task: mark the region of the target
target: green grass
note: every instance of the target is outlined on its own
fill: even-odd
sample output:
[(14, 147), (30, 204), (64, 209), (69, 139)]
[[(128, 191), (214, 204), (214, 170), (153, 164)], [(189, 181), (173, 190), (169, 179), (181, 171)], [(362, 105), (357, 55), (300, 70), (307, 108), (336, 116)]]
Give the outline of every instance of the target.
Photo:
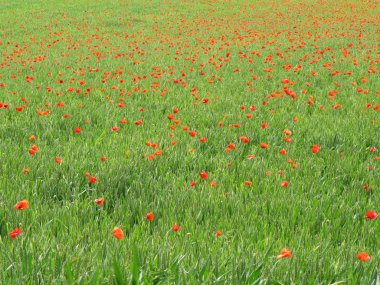
[[(380, 103), (378, 15), (380, 11), (377, 1), (302, 1), (113, 1), (109, 3), (84, 1), (1, 1), (2, 15), (0, 22), (0, 103), (9, 105), (0, 109), (0, 284), (377, 284), (380, 249), (378, 220), (364, 220), (368, 210), (379, 211), (380, 165), (379, 108), (374, 107)], [(12, 206), (24, 199), (29, 201), (29, 209), (16, 211)], [(292, 250), (292, 258), (275, 258), (284, 247)], [(118, 240), (111, 234), (116, 225), (124, 231), (124, 239)], [(356, 258), (357, 252), (367, 252), (372, 259), (362, 263)], [(284, 85), (297, 95), (296, 101), (284, 93)], [(22, 234), (13, 239), (8, 234), (19, 226)], [(284, 128), (292, 131), (291, 142), (285, 142)], [(34, 143), (39, 148), (34, 156), (27, 153)], [(97, 179), (95, 184), (88, 183), (86, 172)], [(154, 212), (155, 219), (150, 223), (144, 215)], [(320, 145), (319, 153), (311, 153), (313, 144)], [(94, 200), (105, 197), (104, 204), (98, 207)], [(198, 175), (204, 170), (209, 178), (202, 180)], [(235, 149), (224, 151), (230, 143), (235, 143)], [(175, 223), (181, 227), (177, 233), (171, 230)], [(241, 135), (249, 138), (249, 143), (240, 142)], [(145, 145), (148, 141), (159, 145), (155, 148)], [(268, 143), (268, 149), (260, 149), (260, 143)], [(157, 150), (163, 154), (147, 159)], [(178, 124), (166, 117), (172, 113)], [(289, 187), (280, 187), (283, 181), (289, 181)], [(37, 110), (50, 112), (39, 117)], [(196, 138), (191, 137), (188, 131), (196, 131)], [(295, 84), (280, 83), (284, 78)], [(334, 90), (338, 91), (332, 98), (328, 93)], [(286, 155), (278, 154), (281, 149), (286, 149)], [(55, 162), (55, 157), (61, 158), (61, 164)], [(344, 46), (350, 54), (343, 54)]]

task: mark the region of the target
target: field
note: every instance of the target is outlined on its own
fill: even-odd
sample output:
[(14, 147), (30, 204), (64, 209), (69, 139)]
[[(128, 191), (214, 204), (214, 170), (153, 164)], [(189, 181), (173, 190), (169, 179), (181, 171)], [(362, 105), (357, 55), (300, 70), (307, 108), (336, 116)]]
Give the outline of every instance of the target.
[(0, 194), (0, 284), (379, 284), (380, 245), (378, 213), (380, 209), (380, 1), (312, 0), (148, 1), (31, 0), (17, 1), (0, 0)]

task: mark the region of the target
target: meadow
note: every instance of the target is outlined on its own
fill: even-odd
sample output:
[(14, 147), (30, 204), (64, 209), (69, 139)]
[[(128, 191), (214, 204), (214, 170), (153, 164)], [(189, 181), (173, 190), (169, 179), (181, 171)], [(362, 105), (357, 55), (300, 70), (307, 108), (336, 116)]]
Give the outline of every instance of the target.
[(0, 284), (379, 284), (380, 245), (378, 212), (380, 203), (380, 5), (378, 1), (312, 0), (148, 1), (33, 0), (17, 1), (1, 0), (0, 30)]

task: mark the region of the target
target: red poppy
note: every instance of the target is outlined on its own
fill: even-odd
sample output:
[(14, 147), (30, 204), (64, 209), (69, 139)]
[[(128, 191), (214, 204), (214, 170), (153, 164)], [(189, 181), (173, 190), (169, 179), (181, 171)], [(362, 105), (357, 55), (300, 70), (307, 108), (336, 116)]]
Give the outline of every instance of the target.
[(172, 229), (175, 233), (176, 232), (179, 230), (179, 226), (176, 224), (175, 223), (172, 227)]
[(21, 234), (21, 229), (19, 228), (15, 228), (14, 230), (9, 233), (9, 236), (13, 239), (17, 237), (17, 236)]
[(372, 220), (377, 218), (378, 214), (375, 212), (371, 210), (370, 210), (366, 212), (365, 219), (369, 219)]
[(95, 199), (95, 203), (99, 206), (101, 206), (103, 204), (104, 200), (104, 198), (103, 197)]
[(96, 177), (92, 176), (91, 175), (88, 179), (88, 182), (91, 184), (95, 184), (95, 183), (97, 179)]
[(370, 256), (365, 252), (359, 252), (357, 255), (357, 259), (358, 259), (363, 262), (370, 260)]
[(281, 183), (281, 187), (288, 187), (289, 183), (288, 181), (284, 181)]
[(112, 232), (113, 236), (117, 239), (119, 240), (123, 239), (124, 235), (123, 231), (118, 227), (115, 226)]
[(200, 175), (201, 179), (205, 179), (209, 176), (208, 175), (207, 173), (203, 171), (203, 172), (200, 173)]
[(56, 163), (60, 164), (61, 163), (61, 159), (59, 157), (55, 157), (55, 159), (54, 159)]
[(27, 200), (23, 200), (18, 202), (13, 206), (14, 209), (19, 210), (23, 210), (29, 208), (28, 202)]
[(260, 146), (263, 150), (264, 149), (268, 148), (268, 144), (264, 143), (261, 143)]
[(244, 143), (249, 143), (249, 139), (248, 138), (244, 136), (240, 136), (239, 138), (241, 142), (242, 141)]
[(284, 248), (286, 249), (282, 249), (277, 257), (278, 259), (283, 258), (291, 258), (292, 256), (292, 252), (288, 249)]
[(215, 233), (216, 238), (217, 237), (221, 235), (221, 231), (219, 230), (218, 229)]
[(151, 222), (152, 222), (154, 218), (154, 214), (151, 212), (150, 212), (146, 214), (146, 218)]
[(74, 130), (75, 133), (80, 133), (81, 131), (82, 130), (78, 127), (77, 126)]
[(315, 144), (314, 144), (311, 149), (312, 152), (316, 154), (317, 153), (319, 152), (319, 146)]

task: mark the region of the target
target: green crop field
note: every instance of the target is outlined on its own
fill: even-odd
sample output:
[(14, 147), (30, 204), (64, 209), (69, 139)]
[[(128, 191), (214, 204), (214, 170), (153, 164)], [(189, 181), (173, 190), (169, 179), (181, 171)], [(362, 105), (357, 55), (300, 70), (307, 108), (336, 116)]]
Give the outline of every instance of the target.
[(380, 210), (380, 3), (376, 0), (306, 0), (208, 1), (174, 0), (64, 1), (32, 0), (18, 1), (0, 0), (0, 284), (329, 284), (380, 284), (380, 228), (377, 214)]

